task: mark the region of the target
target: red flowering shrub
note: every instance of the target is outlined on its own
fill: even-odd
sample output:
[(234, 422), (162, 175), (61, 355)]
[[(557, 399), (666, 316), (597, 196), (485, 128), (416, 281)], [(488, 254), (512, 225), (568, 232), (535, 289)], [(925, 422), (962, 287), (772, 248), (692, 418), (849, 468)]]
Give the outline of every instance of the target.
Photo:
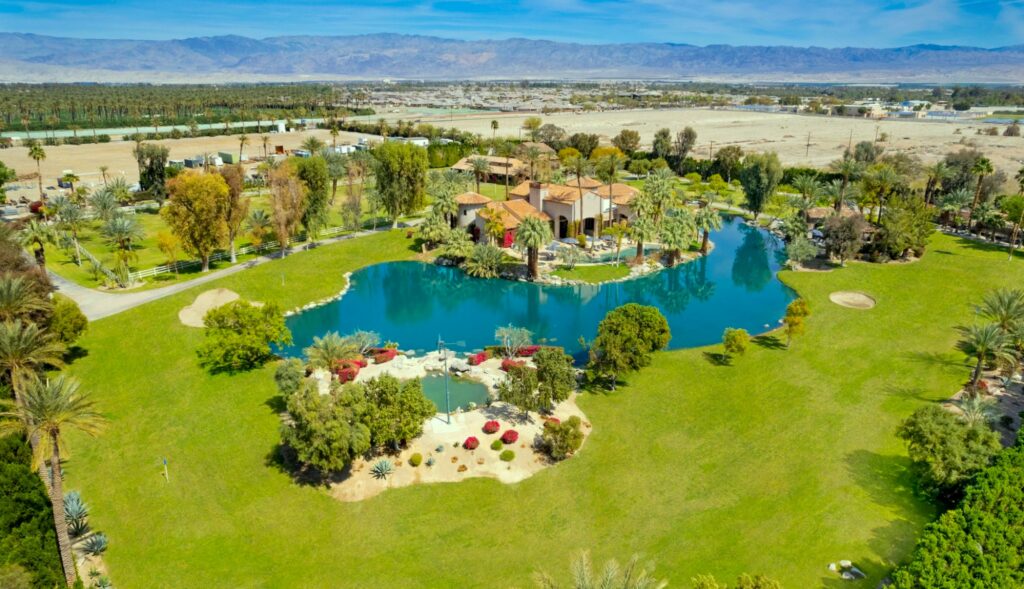
[(339, 382), (343, 384), (353, 381), (358, 373), (359, 367), (355, 365), (351, 365), (340, 369), (337, 372)]
[(560, 419), (554, 417), (550, 417), (545, 419), (545, 422), (548, 423), (556, 424), (556, 425), (561, 423)]
[(502, 360), (501, 366), (501, 370), (508, 372), (510, 368), (515, 367), (521, 367), (525, 365), (525, 361), (517, 361), (510, 358), (506, 358)]
[(475, 436), (470, 436), (463, 442), (463, 447), (468, 450), (475, 450), (479, 445), (479, 441)]
[(388, 362), (394, 359), (397, 355), (397, 350), (393, 349), (384, 349), (379, 351), (374, 354), (374, 361), (376, 364), (380, 364)]
[(538, 352), (542, 348), (538, 345), (530, 345), (522, 348), (517, 352), (517, 356), (522, 357), (531, 357)]
[(30, 203), (29, 207), (29, 211), (33, 214), (38, 216), (42, 214), (42, 209), (45, 204), (41, 201), (34, 201)]
[(505, 444), (514, 444), (518, 440), (519, 436), (518, 432), (511, 429), (504, 432), (501, 437), (501, 441)]
[(486, 352), (479, 352), (470, 356), (468, 362), (471, 366), (476, 366), (486, 361), (489, 357)]
[(499, 422), (494, 420), (490, 420), (485, 423), (482, 429), (483, 432), (487, 434), (494, 434), (500, 430), (500, 426)]

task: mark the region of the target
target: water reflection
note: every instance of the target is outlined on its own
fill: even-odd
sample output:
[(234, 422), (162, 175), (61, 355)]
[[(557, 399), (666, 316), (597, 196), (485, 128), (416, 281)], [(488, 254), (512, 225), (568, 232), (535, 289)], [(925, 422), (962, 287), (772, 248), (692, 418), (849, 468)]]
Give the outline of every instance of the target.
[(385, 340), (398, 342), (403, 349), (432, 350), (440, 334), (454, 349), (471, 350), (493, 343), (494, 328), (511, 323), (531, 329), (537, 340), (564, 345), (571, 354), (579, 353), (578, 338), (593, 338), (598, 323), (607, 311), (628, 302), (656, 305), (665, 313), (673, 333), (671, 347), (704, 345), (718, 341), (725, 327), (742, 327), (756, 333), (777, 322), (794, 293), (774, 277), (784, 260), (784, 251), (775, 237), (730, 218), (712, 237), (716, 246), (709, 256), (638, 279), (601, 285), (549, 286), (469, 277), (456, 269), (414, 262), (383, 263), (354, 272), (350, 290), (341, 300), (288, 318), (295, 344), (283, 352), (296, 355), (316, 337), (332, 329), (344, 333), (359, 329), (378, 331)]

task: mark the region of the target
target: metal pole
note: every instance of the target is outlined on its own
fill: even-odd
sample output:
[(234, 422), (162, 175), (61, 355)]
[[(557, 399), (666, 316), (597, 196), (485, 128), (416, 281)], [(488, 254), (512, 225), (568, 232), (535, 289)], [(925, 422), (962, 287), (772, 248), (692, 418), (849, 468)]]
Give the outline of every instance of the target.
[(450, 417), (451, 413), (450, 409), (449, 378), (447, 360), (447, 353), (445, 345), (439, 334), (438, 341), (438, 350), (443, 356), (445, 391), (446, 415), (446, 423), (450, 424)]

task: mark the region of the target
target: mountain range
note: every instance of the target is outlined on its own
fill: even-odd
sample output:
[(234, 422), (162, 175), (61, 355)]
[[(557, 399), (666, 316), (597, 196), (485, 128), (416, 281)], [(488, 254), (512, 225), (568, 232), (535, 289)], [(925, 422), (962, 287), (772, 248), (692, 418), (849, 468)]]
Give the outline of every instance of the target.
[(0, 82), (186, 82), (357, 79), (374, 80), (383, 78), (421, 80), (516, 79), (596, 80), (637, 79), (756, 81), (885, 82), (977, 82), (1024, 83), (1024, 44), (990, 49), (964, 46), (920, 45), (882, 49), (769, 46), (694, 45), (667, 43), (586, 44), (524, 39), (467, 41), (415, 35), (377, 34), (346, 36), (286, 36), (257, 39), (233, 35), (166, 40), (83, 39), (16, 33), (0, 33)]

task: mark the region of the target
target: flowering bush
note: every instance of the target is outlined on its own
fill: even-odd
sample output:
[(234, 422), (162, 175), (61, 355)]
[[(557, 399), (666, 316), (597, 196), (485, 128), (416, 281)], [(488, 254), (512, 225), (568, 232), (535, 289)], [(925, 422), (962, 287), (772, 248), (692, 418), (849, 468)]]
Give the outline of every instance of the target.
[(510, 368), (515, 367), (521, 367), (525, 365), (525, 361), (517, 361), (510, 358), (506, 358), (502, 360), (501, 367), (502, 371), (508, 372)]
[(479, 445), (479, 439), (473, 436), (469, 436), (463, 443), (463, 447), (468, 450), (475, 450)]
[(390, 361), (394, 359), (397, 355), (397, 350), (393, 349), (384, 349), (379, 351), (374, 354), (374, 360), (375, 364), (382, 364)]
[(485, 423), (482, 429), (483, 432), (487, 434), (493, 434), (499, 431), (500, 427), (499, 422), (495, 420), (490, 420)]
[(538, 352), (542, 347), (538, 345), (530, 345), (522, 348), (518, 351), (517, 356), (522, 357), (531, 357)]
[(357, 375), (359, 370), (358, 366), (347, 366), (338, 370), (337, 373), (339, 382), (343, 384), (350, 382), (355, 379)]
[(501, 437), (501, 441), (505, 444), (511, 444), (515, 443), (518, 439), (519, 435), (517, 431), (509, 429), (504, 432)]
[(470, 356), (468, 362), (472, 366), (476, 366), (482, 363), (488, 359), (488, 356), (486, 352), (479, 352)]
[(549, 423), (554, 424), (556, 425), (561, 423), (560, 419), (554, 417), (550, 417), (545, 419), (545, 423)]

